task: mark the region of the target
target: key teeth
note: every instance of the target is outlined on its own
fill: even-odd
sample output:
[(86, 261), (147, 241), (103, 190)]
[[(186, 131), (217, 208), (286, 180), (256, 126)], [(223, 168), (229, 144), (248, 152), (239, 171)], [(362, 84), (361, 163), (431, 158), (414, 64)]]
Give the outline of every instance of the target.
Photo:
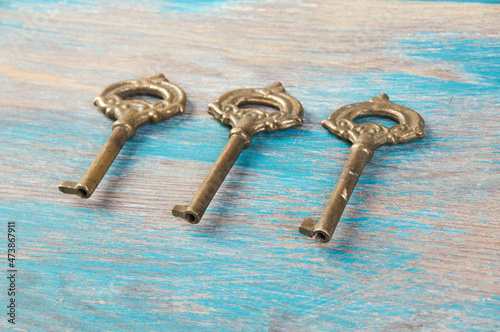
[(179, 205), (175, 205), (172, 210), (172, 212), (173, 216), (178, 217), (184, 219), (184, 214), (187, 207), (185, 206)]
[(317, 223), (318, 222), (314, 219), (310, 218), (305, 218), (299, 228), (299, 232), (304, 235), (312, 238), (313, 236), (314, 238), (314, 227)]
[(75, 182), (67, 181), (62, 181), (58, 188), (61, 192), (67, 194), (71, 194), (79, 196), (81, 198), (89, 198), (90, 196), (88, 190), (79, 184)]
[(299, 232), (304, 235), (312, 238), (317, 241), (322, 243), (326, 243), (330, 241), (331, 240), (331, 236), (324, 231), (320, 230), (315, 230), (316, 226), (318, 222), (317, 220), (310, 218), (305, 218), (299, 228)]
[(62, 181), (58, 188), (61, 192), (69, 194), (73, 194), (73, 193), (76, 189), (77, 183), (76, 182), (66, 181)]

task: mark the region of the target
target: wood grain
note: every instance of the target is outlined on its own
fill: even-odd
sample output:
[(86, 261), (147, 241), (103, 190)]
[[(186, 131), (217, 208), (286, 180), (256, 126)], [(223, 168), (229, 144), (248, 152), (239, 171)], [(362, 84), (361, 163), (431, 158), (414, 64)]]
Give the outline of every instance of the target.
[[(12, 3), (0, 2), (0, 184), (2, 225), (17, 221), (19, 288), (16, 329), (57, 331), (166, 330), (385, 330), (500, 330), (499, 240), (500, 44), (500, 5), (480, 3), (391, 1), (264, 1), (173, 3), (152, 0), (66, 1), (48, 4), (34, 0)], [(427, 137), (421, 141), (379, 149), (362, 176), (331, 243), (317, 244), (297, 233), (301, 219), (320, 215), (348, 157), (348, 144), (324, 130), (319, 123), (342, 105), (365, 101), (385, 91), (394, 102), (417, 110), (425, 118)], [(171, 216), (172, 205), (188, 203), (227, 141), (228, 129), (206, 114), (206, 105), (231, 89), (266, 86), (277, 80), (305, 106), (305, 124), (301, 128), (256, 136), (251, 146), (242, 153), (199, 225), (193, 226)], [(158, 124), (143, 127), (125, 147), (90, 200), (60, 194), (56, 187), (61, 180), (79, 180), (109, 135), (111, 123), (90, 104), (106, 85), (126, 79), (150, 76), (160, 72), (185, 90), (188, 98), (186, 114)], [(4, 316), (0, 326), (10, 327)]]

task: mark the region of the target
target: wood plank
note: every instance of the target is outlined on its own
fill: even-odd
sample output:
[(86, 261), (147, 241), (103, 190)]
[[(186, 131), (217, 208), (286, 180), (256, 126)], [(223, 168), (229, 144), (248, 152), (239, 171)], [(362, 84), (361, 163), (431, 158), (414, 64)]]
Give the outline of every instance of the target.
[[(48, 4), (34, 0), (12, 3), (0, 2), (0, 171), (0, 209), (5, 233), (8, 221), (16, 221), (18, 281), (16, 329), (23, 330), (419, 330), (499, 330), (499, 179), (500, 5), (481, 3), (397, 1), (260, 1), (172, 3), (157, 0), (65, 1)], [(385, 91), (394, 102), (415, 109), (425, 118), (427, 137), (419, 142), (380, 148), (364, 172), (331, 243), (317, 244), (297, 233), (301, 219), (320, 215), (347, 159), (349, 144), (325, 131), (319, 123), (342, 105), (365, 101)], [(206, 113), (206, 105), (225, 92), (237, 88), (266, 86), (277, 80), (305, 106), (305, 124), (300, 128), (256, 136), (251, 146), (243, 152), (198, 226), (193, 226), (171, 216), (172, 205), (188, 203), (225, 144), (229, 130)], [(110, 133), (110, 122), (90, 104), (106, 85), (125, 79), (151, 76), (159, 72), (184, 89), (188, 97), (186, 113), (168, 121), (143, 127), (127, 144), (90, 200), (62, 195), (56, 188), (61, 180), (79, 180)], [(11, 327), (4, 314), (0, 327)]]

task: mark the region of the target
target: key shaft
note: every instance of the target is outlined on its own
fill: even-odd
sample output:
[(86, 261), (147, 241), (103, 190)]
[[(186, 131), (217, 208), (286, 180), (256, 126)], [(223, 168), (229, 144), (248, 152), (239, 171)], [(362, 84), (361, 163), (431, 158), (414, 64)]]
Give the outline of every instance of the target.
[(348, 202), (361, 175), (365, 166), (371, 158), (373, 152), (367, 149), (357, 146), (353, 146), (350, 151), (350, 155), (347, 163), (340, 177), (325, 209), (318, 222), (316, 220), (309, 218), (304, 222), (307, 224), (315, 224), (313, 231), (309, 231), (307, 227), (302, 226), (298, 229), (303, 234), (311, 237), (315, 236), (318, 241), (323, 242), (329, 242), (336, 228)]
[(190, 223), (194, 224), (198, 224), (213, 198), (237, 159), (243, 150), (247, 145), (247, 140), (243, 137), (239, 135), (231, 135), (226, 145), (201, 185), (195, 194), (192, 200), (188, 206), (177, 205), (173, 208), (172, 212), (174, 216), (182, 218)]
[(82, 198), (89, 198), (93, 193), (101, 181), (118, 154), (127, 140), (127, 131), (122, 127), (116, 127), (99, 153), (87, 171), (82, 178), (79, 183), (63, 181), (59, 187), (60, 191), (64, 193), (77, 195)]

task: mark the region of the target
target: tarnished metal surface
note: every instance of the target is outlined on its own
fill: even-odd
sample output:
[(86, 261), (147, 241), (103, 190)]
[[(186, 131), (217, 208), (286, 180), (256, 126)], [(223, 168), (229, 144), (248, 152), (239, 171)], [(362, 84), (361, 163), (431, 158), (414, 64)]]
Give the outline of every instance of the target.
[[(64, 181), (59, 185), (59, 190), (64, 193), (77, 195), (82, 198), (89, 198), (93, 193), (126, 141), (135, 135), (137, 128), (149, 122), (157, 123), (184, 112), (186, 97), (182, 89), (168, 81), (162, 73), (149, 78), (123, 81), (115, 83), (106, 88), (93, 102), (108, 118), (116, 120), (112, 126), (112, 132), (109, 138), (88, 170), (78, 183), (74, 182)], [(160, 100), (153, 103), (142, 99), (128, 99), (137, 96), (148, 96), (160, 98)]]
[[(271, 132), (302, 125), (303, 109), (299, 101), (286, 93), (285, 89), (278, 81), (268, 87), (257, 89), (240, 89), (231, 91), (221, 96), (217, 101), (208, 105), (208, 112), (224, 124), (234, 127), (229, 134), (229, 140), (222, 152), (188, 206), (176, 205), (172, 211), (173, 215), (181, 218), (193, 224), (198, 224), (206, 209), (243, 149), (249, 146), (253, 135), (263, 131)], [(246, 105), (263, 105), (273, 107), (277, 110), (271, 113), (255, 108), (241, 108)]]
[[(326, 120), (322, 122), (323, 127), (345, 140), (350, 140), (353, 144), (350, 149), (350, 157), (331, 197), (319, 221), (309, 218), (304, 219), (299, 229), (302, 234), (312, 237), (321, 242), (329, 242), (333, 234), (348, 201), (365, 166), (371, 159), (375, 150), (386, 143), (394, 144), (408, 142), (424, 137), (424, 120), (417, 112), (408, 108), (389, 102), (389, 98), (386, 94), (382, 94), (377, 97), (371, 98), (369, 102), (347, 105), (337, 110)], [(375, 116), (388, 117), (400, 123), (389, 128), (375, 123), (366, 123), (358, 124), (353, 121), (358, 118)]]

